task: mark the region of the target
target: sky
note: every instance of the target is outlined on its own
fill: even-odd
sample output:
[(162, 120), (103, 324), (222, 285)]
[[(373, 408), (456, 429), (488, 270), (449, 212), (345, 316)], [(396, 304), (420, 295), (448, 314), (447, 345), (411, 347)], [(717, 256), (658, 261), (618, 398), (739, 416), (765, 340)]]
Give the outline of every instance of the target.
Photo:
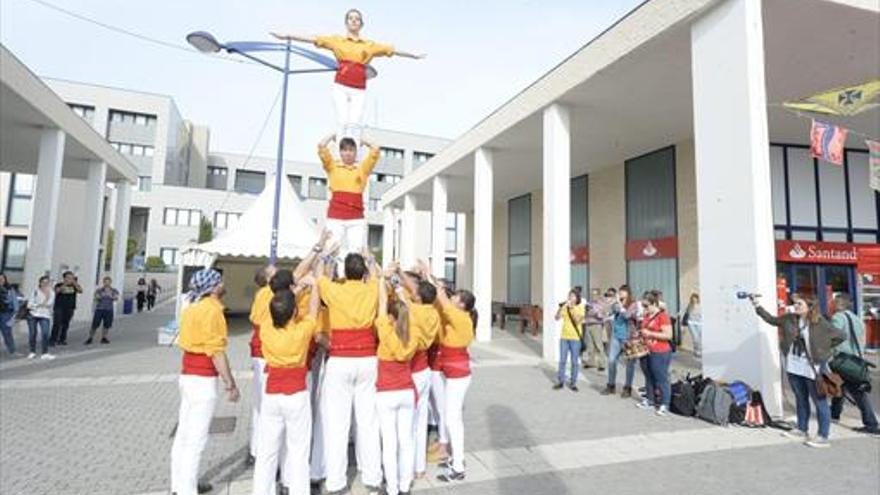
[[(383, 58), (373, 61), (379, 76), (369, 82), (366, 122), (370, 126), (455, 139), (638, 5), (642, 0), (447, 0), (430, 2), (407, 0), (314, 1), (278, 0), (1, 0), (0, 5), (0, 41), (38, 75), (173, 96), (183, 118), (211, 128), (210, 147), (212, 152), (254, 153), (258, 156), (275, 156), (280, 103), (273, 106), (281, 85), (280, 74), (257, 65), (232, 62), (194, 52), (171, 48), (114, 32), (56, 11), (40, 3), (50, 3), (99, 22), (184, 47), (187, 32), (207, 30), (222, 41), (269, 40), (269, 30), (309, 35), (344, 33), (344, 11), (354, 6), (364, 13), (363, 37), (392, 44), (401, 50), (427, 54), (427, 59)], [(334, 131), (334, 111), (331, 97), (332, 73), (299, 75), (291, 78), (285, 141), (287, 159), (314, 161), (316, 141)], [(315, 68), (308, 61), (297, 61), (297, 68)], [(262, 136), (259, 129), (268, 122)]]

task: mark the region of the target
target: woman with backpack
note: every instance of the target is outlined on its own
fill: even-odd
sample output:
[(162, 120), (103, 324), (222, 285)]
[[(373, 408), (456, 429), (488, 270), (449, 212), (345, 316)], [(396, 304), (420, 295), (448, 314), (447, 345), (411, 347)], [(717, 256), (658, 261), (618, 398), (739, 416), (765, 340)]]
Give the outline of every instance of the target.
[[(637, 406), (641, 408), (654, 410), (658, 416), (668, 415), (671, 398), (671, 386), (669, 378), (669, 368), (672, 356), (672, 348), (670, 342), (673, 337), (673, 332), (671, 320), (666, 310), (661, 304), (661, 299), (655, 290), (645, 295), (644, 301), (645, 307), (645, 313), (641, 324), (640, 335), (644, 339), (649, 351), (648, 355), (640, 359), (641, 367), (645, 377), (645, 384), (646, 396)], [(656, 393), (659, 389), (660, 395), (659, 404)]]
[[(792, 312), (778, 316), (774, 316), (764, 309), (754, 297), (749, 297), (759, 317), (769, 324), (778, 327), (780, 351), (784, 359), (788, 380), (796, 398), (797, 429), (783, 434), (804, 441), (806, 445), (817, 448), (830, 447), (829, 439), (831, 415), (828, 397), (820, 395), (817, 380), (828, 372), (828, 362), (833, 357), (833, 348), (846, 339), (844, 332), (834, 327), (822, 316), (818, 298), (814, 295), (805, 296), (792, 295)], [(816, 408), (818, 420), (818, 437), (812, 439), (808, 433), (811, 399)]]
[(552, 388), (559, 391), (565, 384), (565, 370), (569, 355), (571, 360), (571, 367), (569, 387), (572, 391), (579, 391), (576, 384), (578, 376), (579, 359), (583, 337), (583, 323), (585, 315), (585, 306), (581, 304), (581, 296), (578, 290), (570, 290), (567, 301), (560, 304), (555, 316), (556, 320), (562, 320), (563, 324), (560, 337), (559, 358), (557, 382)]

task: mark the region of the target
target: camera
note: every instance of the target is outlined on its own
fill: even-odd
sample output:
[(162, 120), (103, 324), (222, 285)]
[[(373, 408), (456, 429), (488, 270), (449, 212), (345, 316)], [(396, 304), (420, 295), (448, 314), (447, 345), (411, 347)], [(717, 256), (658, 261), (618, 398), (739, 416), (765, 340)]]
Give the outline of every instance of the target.
[(751, 293), (743, 291), (740, 291), (736, 293), (737, 300), (738, 299), (756, 299), (761, 297), (761, 295), (757, 293)]

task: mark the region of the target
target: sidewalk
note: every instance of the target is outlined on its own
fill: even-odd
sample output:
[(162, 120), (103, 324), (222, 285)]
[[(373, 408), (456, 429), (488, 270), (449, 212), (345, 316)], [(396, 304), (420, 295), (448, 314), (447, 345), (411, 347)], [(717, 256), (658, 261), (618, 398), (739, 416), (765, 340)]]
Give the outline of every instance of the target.
[[(548, 494), (598, 492), (629, 493), (704, 493), (709, 490), (721, 493), (802, 493), (845, 489), (848, 494), (880, 493), (877, 471), (880, 441), (860, 436), (841, 426), (833, 426), (834, 447), (819, 452), (779, 436), (777, 431), (716, 427), (700, 421), (675, 416), (660, 418), (634, 407), (634, 401), (599, 395), (605, 376), (591, 371), (582, 376), (580, 393), (550, 390), (554, 371), (540, 362), (537, 342), (498, 330), (492, 343), (474, 345), (473, 379), (465, 409), (467, 480), (451, 486), (440, 486), (432, 473), (413, 488), (423, 494)], [(171, 317), (172, 306), (165, 304), (154, 311), (119, 320), (108, 346), (83, 347), (84, 328), (72, 329), (71, 346), (59, 349), (58, 360), (47, 362), (18, 359), (0, 362), (0, 494), (167, 494), (171, 433), (176, 424), (179, 351), (157, 346), (155, 329)], [(252, 472), (244, 466), (250, 418), (249, 328), (244, 320), (231, 320), (230, 355), (244, 398), (238, 405), (219, 401), (215, 416), (216, 433), (212, 433), (201, 466), (203, 477), (213, 482), (216, 494), (250, 494)], [(351, 493), (364, 493), (357, 482)]]

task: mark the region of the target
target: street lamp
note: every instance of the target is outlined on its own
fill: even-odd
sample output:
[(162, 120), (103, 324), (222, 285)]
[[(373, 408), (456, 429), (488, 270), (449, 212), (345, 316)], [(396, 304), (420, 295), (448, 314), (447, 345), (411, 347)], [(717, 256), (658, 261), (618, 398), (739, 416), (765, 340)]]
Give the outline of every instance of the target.
[[(337, 64), (334, 59), (309, 50), (293, 46), (289, 40), (285, 43), (244, 41), (220, 43), (213, 35), (204, 31), (195, 31), (186, 36), (187, 42), (199, 51), (205, 53), (217, 53), (221, 51), (236, 54), (282, 73), (283, 80), (281, 110), (275, 180), (275, 189), (269, 262), (274, 265), (277, 259), (278, 231), (279, 227), (281, 178), (283, 174), (283, 161), (288, 79), (291, 74), (297, 74), (336, 71)], [(291, 53), (318, 63), (321, 68), (290, 70), (290, 59)], [(276, 65), (251, 54), (255, 52), (278, 52), (285, 51), (285, 62), (283, 67)]]

